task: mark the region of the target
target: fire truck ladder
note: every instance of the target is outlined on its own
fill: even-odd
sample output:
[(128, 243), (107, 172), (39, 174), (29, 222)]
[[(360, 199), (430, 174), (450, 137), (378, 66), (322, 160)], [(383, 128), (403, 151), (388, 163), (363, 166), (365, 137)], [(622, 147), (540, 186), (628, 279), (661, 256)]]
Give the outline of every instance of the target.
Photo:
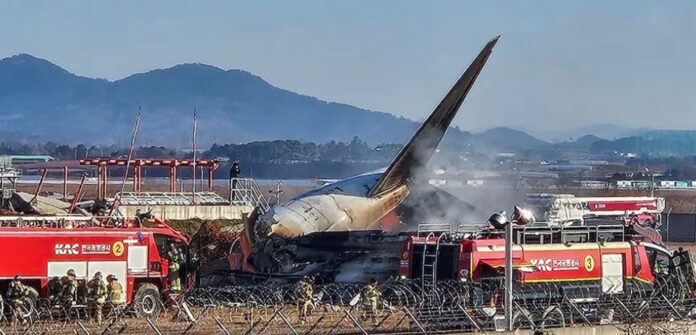
[[(423, 250), (421, 274), (421, 290), (426, 293), (425, 289), (434, 290), (436, 289), (438, 256), (439, 252), (440, 243), (446, 234), (442, 233), (438, 235), (431, 231), (427, 236), (423, 245)], [(431, 237), (437, 237), (435, 243), (429, 243)]]

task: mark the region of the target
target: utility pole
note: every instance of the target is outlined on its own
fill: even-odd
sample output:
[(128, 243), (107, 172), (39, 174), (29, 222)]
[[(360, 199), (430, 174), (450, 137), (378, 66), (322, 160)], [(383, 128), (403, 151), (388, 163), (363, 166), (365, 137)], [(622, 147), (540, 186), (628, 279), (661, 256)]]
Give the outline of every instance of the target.
[(650, 196), (653, 197), (654, 197), (655, 181), (654, 176), (654, 172), (651, 171), (651, 191)]
[(649, 169), (648, 167), (644, 167), (644, 170), (651, 175), (650, 193), (650, 197), (654, 197), (655, 180), (654, 179), (654, 172)]

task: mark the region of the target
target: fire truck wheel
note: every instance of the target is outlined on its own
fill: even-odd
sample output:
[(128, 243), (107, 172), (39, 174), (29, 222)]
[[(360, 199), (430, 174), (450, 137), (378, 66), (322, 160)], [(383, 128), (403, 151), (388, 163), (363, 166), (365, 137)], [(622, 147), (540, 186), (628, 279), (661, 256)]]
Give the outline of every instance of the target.
[(154, 284), (148, 283), (141, 283), (137, 289), (133, 301), (136, 313), (141, 316), (151, 317), (157, 315), (159, 312), (161, 307), (159, 290)]

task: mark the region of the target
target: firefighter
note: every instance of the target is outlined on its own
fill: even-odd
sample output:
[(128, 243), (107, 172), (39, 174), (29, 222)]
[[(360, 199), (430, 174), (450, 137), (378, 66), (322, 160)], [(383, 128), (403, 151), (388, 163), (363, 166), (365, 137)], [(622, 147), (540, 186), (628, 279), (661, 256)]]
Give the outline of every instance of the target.
[(102, 316), (103, 306), (105, 302), (107, 293), (107, 287), (102, 278), (101, 272), (96, 272), (93, 278), (88, 282), (87, 287), (87, 295), (88, 311), (90, 311), (90, 316), (92, 312), (98, 324), (102, 324)]
[(106, 300), (112, 308), (113, 308), (122, 304), (122, 297), (123, 289), (117, 278), (113, 274), (109, 274), (107, 277), (108, 286), (107, 284), (107, 293)]
[(237, 179), (241, 173), (240, 163), (237, 159), (232, 165), (230, 169), (229, 175), (230, 179), (230, 202), (234, 204), (235, 198), (235, 191), (237, 183)]
[(377, 280), (373, 277), (361, 291), (361, 295), (363, 310), (363, 318), (367, 319), (366, 315), (370, 314), (373, 325), (376, 326), (378, 325), (378, 321), (377, 317), (378, 311), (377, 309), (379, 296), (381, 295), (377, 287)]
[(26, 321), (23, 316), (23, 309), (25, 308), (26, 300), (29, 296), (29, 290), (21, 281), (21, 277), (17, 274), (9, 285), (7, 293), (7, 297), (11, 306), (13, 310), (14, 318), (12, 319), (19, 321), (23, 323)]
[(181, 285), (180, 276), (179, 272), (183, 258), (181, 253), (174, 243), (171, 243), (168, 254), (169, 262), (169, 277), (170, 291), (173, 293), (177, 293), (181, 291)]
[(60, 299), (62, 291), (62, 284), (61, 280), (58, 276), (54, 276), (48, 283), (49, 297), (50, 304), (53, 305), (57, 304)]
[(61, 279), (62, 285), (61, 298), (63, 307), (67, 310), (73, 306), (77, 299), (77, 289), (78, 285), (75, 272), (73, 269), (69, 269), (66, 275)]
[(658, 276), (665, 276), (669, 275), (669, 262), (666, 260), (658, 257), (655, 261), (654, 268), (654, 274)]
[(305, 276), (298, 284), (298, 309), (299, 319), (304, 323), (306, 320), (311, 308), (313, 311), (315, 307), (314, 302), (314, 282), (313, 278), (309, 276)]

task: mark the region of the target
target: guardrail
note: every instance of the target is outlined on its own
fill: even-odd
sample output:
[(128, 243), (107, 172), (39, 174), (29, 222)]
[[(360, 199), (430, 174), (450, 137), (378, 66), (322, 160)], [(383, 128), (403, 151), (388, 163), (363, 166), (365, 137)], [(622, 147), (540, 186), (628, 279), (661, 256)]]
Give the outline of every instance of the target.
[(270, 207), (268, 200), (263, 193), (254, 179), (250, 178), (232, 178), (230, 181), (230, 203), (234, 205), (245, 205), (255, 207), (259, 207), (262, 214), (270, 209)]

